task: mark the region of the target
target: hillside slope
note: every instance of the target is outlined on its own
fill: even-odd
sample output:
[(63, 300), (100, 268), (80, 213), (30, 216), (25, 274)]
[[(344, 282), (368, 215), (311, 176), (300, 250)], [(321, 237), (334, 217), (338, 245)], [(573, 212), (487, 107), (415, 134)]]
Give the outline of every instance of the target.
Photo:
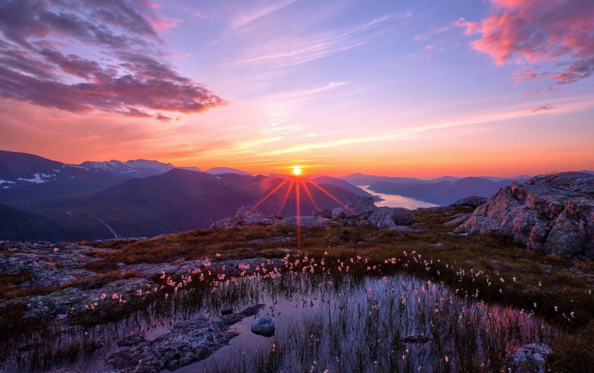
[[(113, 238), (116, 234), (123, 237), (152, 236), (209, 227), (212, 222), (234, 215), (240, 206), (253, 206), (285, 180), (281, 178), (257, 177), (235, 174), (214, 175), (178, 169), (174, 169), (165, 174), (151, 177), (130, 179), (109, 189), (87, 195), (38, 203), (34, 210), (59, 226), (69, 240)], [(257, 208), (261, 211), (277, 214), (291, 183), (287, 182)], [(338, 203), (309, 183), (308, 188), (319, 208), (338, 208)], [(325, 189), (342, 202), (357, 194), (334, 185), (321, 185)], [(302, 215), (311, 215), (315, 209), (302, 185), (300, 191), (300, 207)], [(281, 215), (291, 216), (296, 214), (296, 190), (292, 188)]]

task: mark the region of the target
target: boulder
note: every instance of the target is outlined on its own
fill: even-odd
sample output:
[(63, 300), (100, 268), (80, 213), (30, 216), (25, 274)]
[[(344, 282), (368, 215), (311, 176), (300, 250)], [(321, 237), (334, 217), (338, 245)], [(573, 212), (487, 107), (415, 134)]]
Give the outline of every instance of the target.
[(245, 226), (269, 226), (274, 224), (280, 219), (274, 215), (261, 212), (246, 206), (243, 206), (238, 209), (235, 216), (216, 221), (211, 224), (210, 228), (230, 228), (236, 226), (242, 227)]
[(484, 204), (478, 207), (467, 221), (455, 230), (456, 233), (481, 234), (491, 233), (507, 238), (524, 245), (530, 250), (570, 257), (577, 256), (594, 259), (594, 175), (576, 172), (565, 172), (557, 174), (531, 178), (523, 184), (514, 183), (501, 189)]
[(319, 210), (314, 210), (312, 214), (313, 217), (319, 217), (328, 218), (332, 218), (332, 214), (333, 210), (328, 208), (323, 208)]
[(414, 223), (414, 217), (411, 212), (411, 211), (405, 208), (397, 208), (381, 207), (376, 210), (369, 216), (367, 220), (374, 226), (380, 229), (384, 229), (393, 228), (397, 226), (406, 226)]
[(374, 205), (374, 197), (358, 196), (354, 197), (350, 197), (345, 204), (347, 208), (343, 207), (339, 207), (335, 208), (332, 212), (332, 219), (344, 219), (358, 217), (356, 216), (366, 219), (378, 208)]
[(296, 226), (299, 221), (300, 227), (309, 228), (324, 227), (326, 219), (317, 217), (305, 216), (299, 217), (290, 217), (284, 218), (277, 222), (276, 225), (281, 226)]
[(445, 226), (456, 226), (462, 223), (468, 219), (469, 219), (472, 214), (468, 213), (469, 214), (460, 214), (462, 215), (457, 214), (455, 214), (460, 216), (454, 216), (454, 219), (443, 224)]
[(551, 347), (545, 344), (533, 343), (520, 348), (509, 354), (506, 360), (506, 372), (515, 373), (545, 373), (545, 358), (552, 353)]
[(223, 346), (228, 345), (230, 340), (239, 334), (235, 330), (230, 330), (230, 326), (249, 316), (255, 316), (264, 305), (258, 305), (246, 309), (237, 314), (231, 314), (221, 317), (217, 317), (211, 320), (203, 317), (181, 321), (174, 325), (170, 331), (157, 337), (151, 341), (145, 340), (121, 349), (110, 355), (107, 361), (116, 369), (128, 372), (158, 373), (164, 370), (172, 371), (204, 359), (208, 357)]
[(253, 333), (265, 336), (269, 336), (275, 333), (275, 322), (273, 318), (268, 316), (264, 316), (256, 319), (252, 322), (251, 329)]
[(454, 202), (449, 206), (456, 207), (463, 206), (475, 208), (487, 202), (488, 198), (487, 197), (471, 196), (459, 200)]

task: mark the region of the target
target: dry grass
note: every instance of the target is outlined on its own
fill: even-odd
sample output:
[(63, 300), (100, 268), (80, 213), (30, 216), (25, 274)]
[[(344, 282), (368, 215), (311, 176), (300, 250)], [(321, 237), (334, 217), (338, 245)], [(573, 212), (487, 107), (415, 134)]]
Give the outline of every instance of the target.
[[(446, 213), (442, 211), (416, 211), (415, 215), (421, 232), (413, 233), (382, 232), (365, 227), (357, 227), (302, 230), (302, 251), (311, 256), (321, 257), (326, 250), (330, 257), (344, 259), (359, 255), (369, 258), (371, 262), (380, 263), (389, 258), (409, 259), (413, 251), (423, 259), (418, 265), (410, 265), (405, 270), (420, 276), (439, 280), (455, 288), (463, 289), (470, 294), (478, 290), (482, 299), (530, 310), (567, 330), (569, 334), (555, 342), (553, 359), (556, 372), (587, 372), (594, 363), (594, 351), (583, 346), (591, 346), (594, 341), (594, 294), (594, 263), (575, 259), (568, 260), (556, 255), (543, 256), (493, 236), (473, 236), (463, 237), (452, 234), (453, 228), (443, 226), (455, 213), (468, 211), (461, 207)], [(296, 229), (289, 227), (271, 228), (255, 227), (243, 229), (198, 230), (150, 240), (126, 244), (104, 257), (105, 264), (121, 262), (128, 263), (155, 262), (170, 260), (212, 257), (217, 253), (228, 259), (262, 256), (273, 257), (297, 252), (297, 241), (280, 243), (248, 244), (252, 240), (281, 236), (296, 237)], [(473, 275), (480, 271), (492, 282), (473, 280)], [(423, 260), (432, 261), (431, 271), (427, 272)]]

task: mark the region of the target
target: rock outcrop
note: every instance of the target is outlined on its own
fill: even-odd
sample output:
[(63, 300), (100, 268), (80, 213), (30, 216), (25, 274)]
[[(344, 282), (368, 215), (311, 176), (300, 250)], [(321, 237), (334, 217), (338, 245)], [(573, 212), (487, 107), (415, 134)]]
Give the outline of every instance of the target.
[(506, 372), (515, 373), (545, 373), (545, 358), (552, 353), (551, 347), (545, 344), (533, 343), (535, 344), (529, 344), (516, 350), (510, 354), (508, 356), (506, 360)]
[(312, 216), (315, 217), (332, 218), (332, 214), (333, 210), (328, 208), (321, 208), (323, 209), (313, 211)]
[(471, 196), (470, 196), (454, 202), (449, 206), (453, 206), (455, 207), (460, 206), (464, 206), (471, 207), (475, 208), (485, 203), (489, 200), (487, 197)]
[(290, 217), (284, 218), (277, 222), (276, 225), (281, 226), (295, 226), (299, 223), (301, 227), (308, 228), (324, 227), (327, 219), (321, 218), (317, 216), (314, 217), (310, 216), (303, 216), (299, 217)]
[(576, 172), (565, 172), (557, 174), (535, 177), (522, 184), (515, 183), (502, 189), (484, 204), (477, 208), (470, 218), (454, 231), (458, 233), (483, 234), (491, 232), (497, 235), (509, 238), (516, 242), (524, 245), (530, 250), (566, 256), (580, 256), (594, 259), (594, 175)]
[(211, 224), (210, 228), (230, 228), (236, 226), (240, 227), (247, 226), (269, 226), (274, 224), (280, 220), (276, 215), (264, 213), (246, 206), (243, 206), (238, 209), (235, 216), (216, 221)]
[(182, 321), (174, 325), (168, 333), (162, 335), (151, 341), (147, 341), (143, 335), (134, 335), (126, 338), (127, 347), (109, 356), (108, 361), (114, 368), (128, 372), (158, 373), (166, 369), (172, 371), (204, 359), (223, 346), (228, 344), (231, 339), (239, 334), (234, 331), (230, 330), (230, 326), (249, 316), (255, 316), (264, 305), (258, 305), (246, 309), (240, 313), (227, 315), (210, 320), (203, 317)]
[(374, 203), (374, 197), (357, 196), (355, 197), (350, 197), (347, 201), (345, 205), (347, 208), (343, 207), (339, 207), (335, 208), (332, 212), (332, 219), (336, 220), (339, 219), (343, 219), (361, 217), (359, 218), (367, 219), (371, 214), (377, 210), (377, 208)]
[(380, 229), (386, 229), (393, 228), (397, 226), (407, 226), (414, 223), (414, 217), (411, 212), (411, 211), (405, 208), (397, 208), (381, 207), (376, 210), (368, 217), (368, 221), (374, 226)]

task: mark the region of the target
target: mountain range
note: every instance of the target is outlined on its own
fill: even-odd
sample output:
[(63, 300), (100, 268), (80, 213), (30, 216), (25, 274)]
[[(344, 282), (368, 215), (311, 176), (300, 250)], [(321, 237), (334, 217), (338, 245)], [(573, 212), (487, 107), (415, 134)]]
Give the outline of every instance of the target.
[[(208, 228), (212, 222), (234, 215), (240, 206), (253, 206), (286, 179), (282, 177), (254, 176), (241, 171), (227, 168), (214, 169), (214, 174), (181, 168), (154, 161), (131, 161), (85, 162), (80, 165), (69, 165), (22, 153), (0, 152), (0, 179), (3, 187), (0, 191), (0, 239), (66, 241), (103, 239), (116, 237), (149, 236), (172, 233), (199, 228)], [(290, 183), (288, 181), (259, 206), (258, 210), (277, 214), (286, 194), (287, 200), (281, 215), (287, 216), (296, 215), (296, 192), (294, 188), (287, 194)], [(350, 184), (349, 190), (318, 180), (318, 184), (340, 201), (345, 201), (350, 197), (358, 195), (353, 189), (364, 192)], [(319, 208), (336, 208), (339, 204), (308, 182), (308, 189)], [(304, 214), (312, 214), (315, 208), (301, 186), (300, 210)], [(129, 172), (129, 168), (137, 169), (137, 172)], [(347, 184), (341, 180), (337, 180), (338, 184)]]
[(509, 185), (513, 182), (523, 183), (528, 178), (508, 179), (504, 179), (499, 181), (495, 181), (482, 177), (467, 177), (451, 181), (447, 180), (435, 182), (426, 182), (418, 184), (407, 184), (388, 182), (379, 182), (371, 184), (368, 189), (378, 193), (401, 195), (407, 197), (413, 198), (441, 205), (448, 205), (463, 198), (470, 196), (490, 197), (502, 188)]
[[(254, 206), (288, 177), (283, 175), (255, 176), (237, 169), (218, 167), (202, 172), (198, 167), (177, 167), (169, 163), (147, 160), (84, 162), (79, 165), (71, 165), (24, 153), (0, 151), (0, 239), (66, 241), (105, 239), (117, 237), (152, 236), (209, 227), (212, 222), (234, 215), (240, 206)], [(444, 205), (472, 195), (488, 197), (513, 181), (523, 182), (527, 176), (510, 179), (491, 177), (476, 177), (462, 178), (447, 176), (430, 180), (357, 174), (341, 177), (317, 176), (311, 179), (343, 203), (351, 196), (374, 196), (356, 185), (369, 185), (369, 190), (379, 193), (396, 194)], [(257, 208), (262, 211), (277, 214), (285, 196), (287, 200), (281, 215), (286, 216), (296, 215), (296, 197), (295, 188), (288, 194), (288, 181)], [(308, 189), (319, 208), (333, 208), (340, 205), (311, 183), (306, 181)], [(302, 186), (300, 204), (301, 214), (313, 214), (314, 206)]]

